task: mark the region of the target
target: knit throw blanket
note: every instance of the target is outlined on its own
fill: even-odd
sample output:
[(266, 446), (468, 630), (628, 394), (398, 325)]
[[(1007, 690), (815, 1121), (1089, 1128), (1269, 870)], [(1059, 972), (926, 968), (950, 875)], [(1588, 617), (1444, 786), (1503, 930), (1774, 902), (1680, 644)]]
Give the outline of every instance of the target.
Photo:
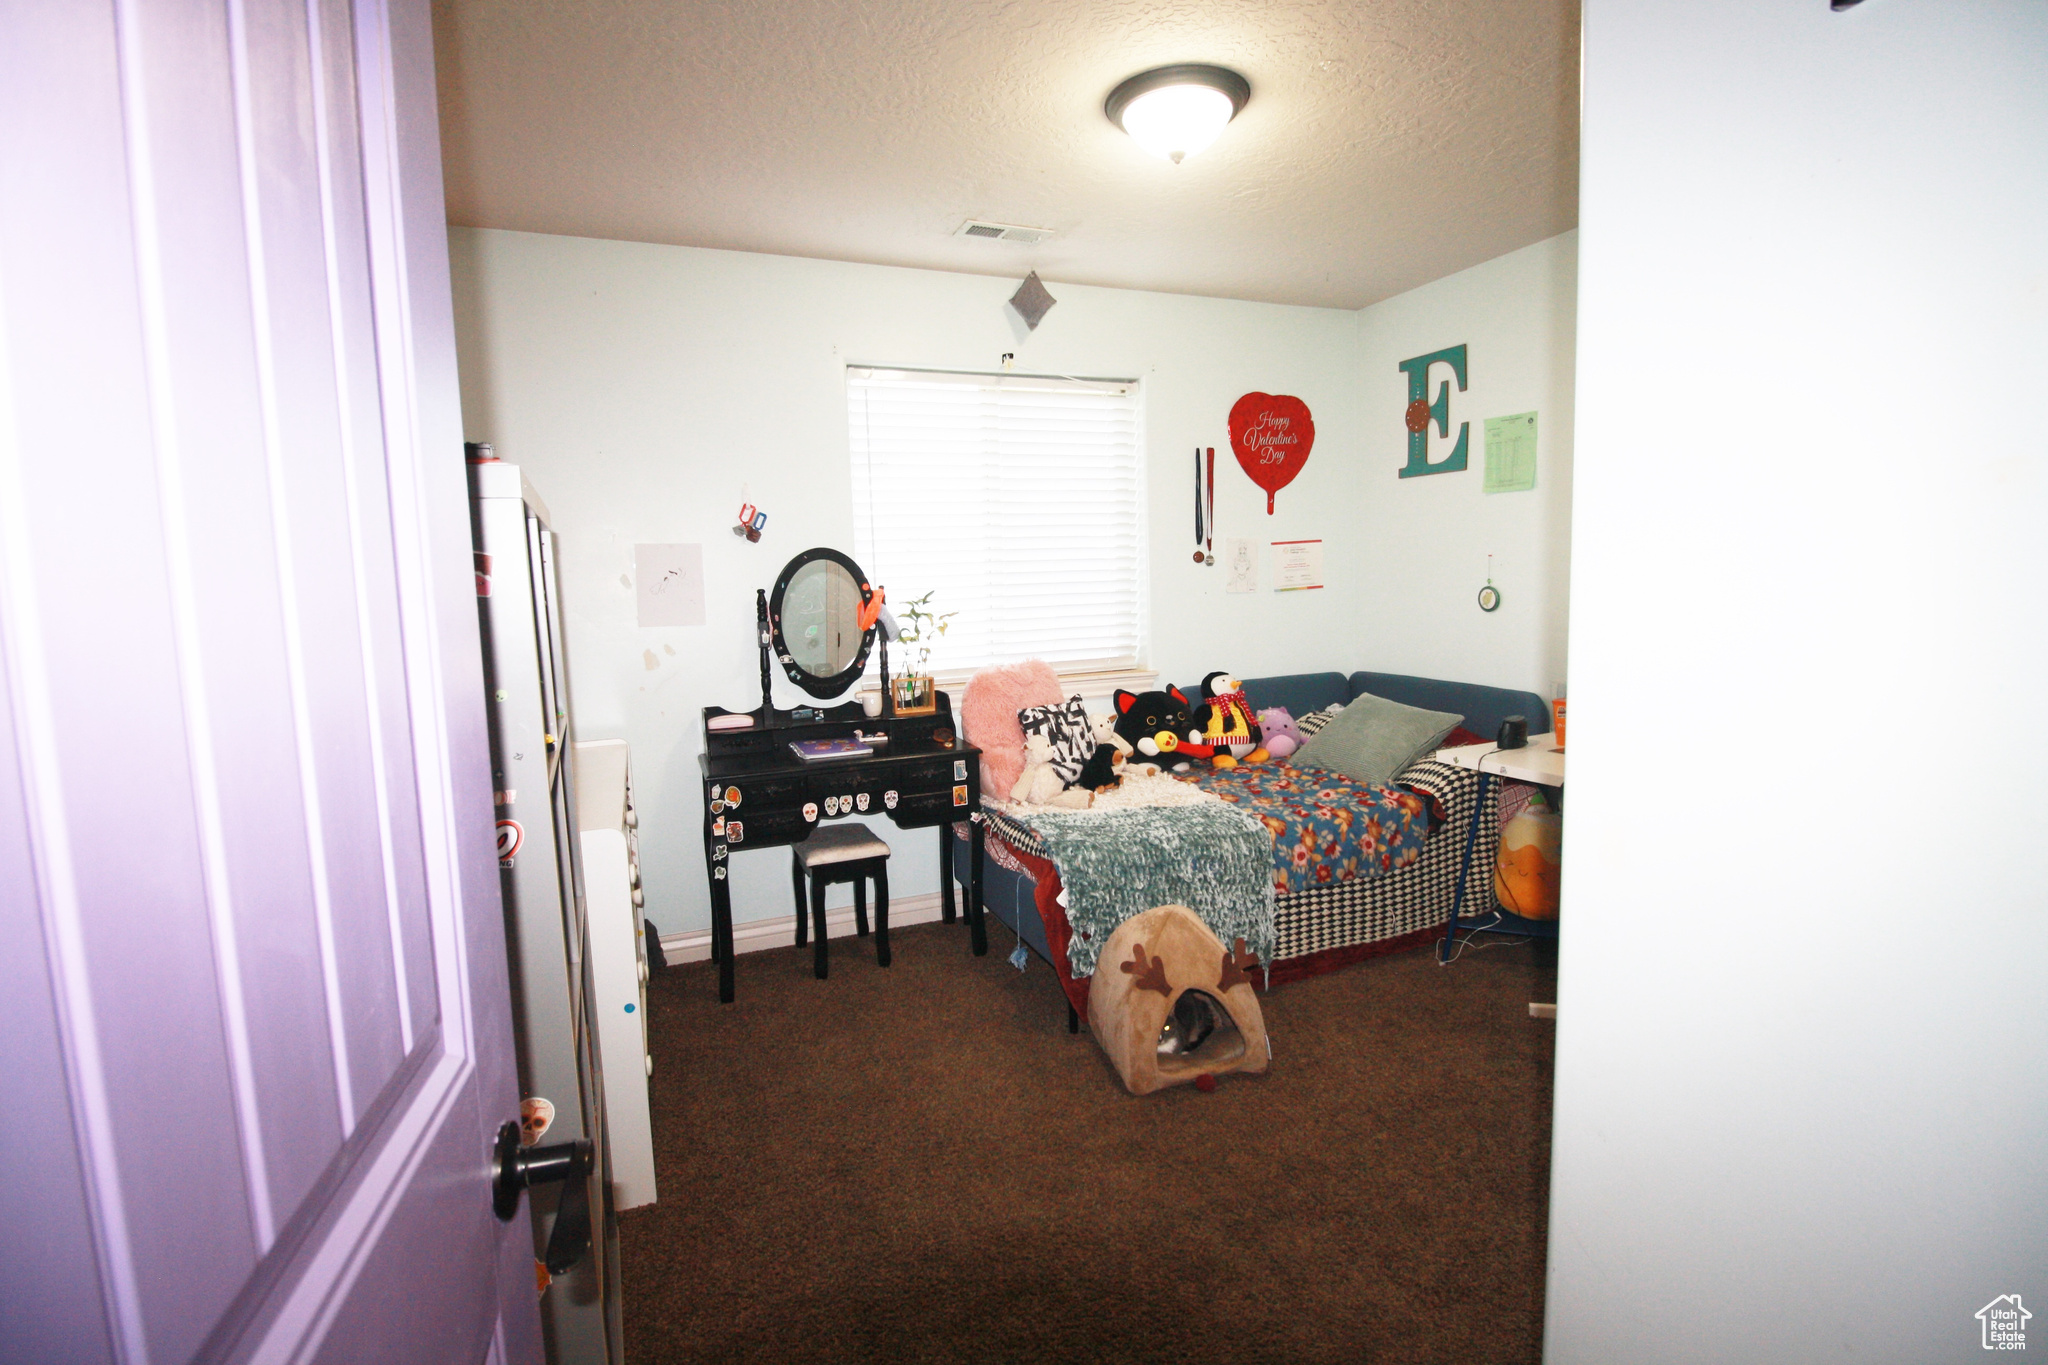
[(1192, 909), (1227, 946), (1240, 937), (1261, 962), (1270, 963), (1275, 946), (1271, 836), (1257, 819), (1218, 801), (1186, 806), (1075, 812), (1032, 808), (1028, 815), (1011, 816), (1031, 829), (1057, 868), (1068, 900), (1067, 913), (1074, 932), (1068, 948), (1069, 969), (1076, 978), (1093, 975), (1101, 947), (1123, 921), (1158, 905), (1179, 904)]

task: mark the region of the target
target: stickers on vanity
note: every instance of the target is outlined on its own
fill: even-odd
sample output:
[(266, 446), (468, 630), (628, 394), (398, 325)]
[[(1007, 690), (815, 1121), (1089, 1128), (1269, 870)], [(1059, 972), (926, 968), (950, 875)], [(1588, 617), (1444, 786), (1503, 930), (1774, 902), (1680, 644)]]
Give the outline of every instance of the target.
[(967, 766), (965, 760), (955, 760), (953, 764), (953, 777), (955, 782), (964, 782), (967, 777)]
[(883, 798), (883, 802), (886, 809), (893, 810), (897, 807), (899, 798), (897, 793), (894, 789), (885, 791)]
[(865, 813), (869, 809), (871, 797), (868, 793), (863, 792), (856, 795), (855, 800), (855, 808), (858, 812)]
[(808, 822), (815, 822), (819, 816), (819, 807), (817, 802), (805, 802), (802, 808), (803, 817)]

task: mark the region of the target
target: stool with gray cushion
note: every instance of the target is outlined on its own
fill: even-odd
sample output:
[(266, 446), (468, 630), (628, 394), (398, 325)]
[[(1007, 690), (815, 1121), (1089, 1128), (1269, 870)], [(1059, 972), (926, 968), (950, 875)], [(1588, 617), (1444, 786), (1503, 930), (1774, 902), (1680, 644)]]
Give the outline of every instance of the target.
[[(853, 888), (856, 932), (861, 937), (869, 933), (866, 905), (866, 881), (871, 878), (875, 887), (875, 940), (878, 965), (885, 968), (891, 964), (887, 919), (889, 845), (861, 824), (818, 826), (804, 842), (792, 846), (792, 872), (796, 901), (796, 946), (805, 945), (808, 919), (815, 942), (815, 976), (820, 980), (828, 978), (825, 890), (829, 884), (851, 883)], [(807, 914), (805, 880), (810, 881)]]

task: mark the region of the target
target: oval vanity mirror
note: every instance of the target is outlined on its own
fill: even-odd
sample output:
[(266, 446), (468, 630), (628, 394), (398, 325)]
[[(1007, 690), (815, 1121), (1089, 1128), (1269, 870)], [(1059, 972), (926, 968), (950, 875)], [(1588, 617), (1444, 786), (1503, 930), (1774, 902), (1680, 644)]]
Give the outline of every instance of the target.
[(790, 561), (775, 582), (769, 604), (773, 652), (790, 681), (814, 697), (829, 698), (842, 694), (858, 682), (875, 639), (875, 628), (861, 628), (861, 610), (874, 594), (862, 570), (848, 555), (823, 547), (807, 550)]

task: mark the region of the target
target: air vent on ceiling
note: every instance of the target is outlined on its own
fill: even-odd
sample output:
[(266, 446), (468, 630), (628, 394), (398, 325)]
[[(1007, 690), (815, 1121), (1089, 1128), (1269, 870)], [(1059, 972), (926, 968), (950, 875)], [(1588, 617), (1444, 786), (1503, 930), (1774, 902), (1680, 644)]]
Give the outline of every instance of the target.
[(954, 235), (1027, 244), (1035, 243), (1052, 234), (1052, 229), (1003, 224), (977, 220), (967, 220)]

